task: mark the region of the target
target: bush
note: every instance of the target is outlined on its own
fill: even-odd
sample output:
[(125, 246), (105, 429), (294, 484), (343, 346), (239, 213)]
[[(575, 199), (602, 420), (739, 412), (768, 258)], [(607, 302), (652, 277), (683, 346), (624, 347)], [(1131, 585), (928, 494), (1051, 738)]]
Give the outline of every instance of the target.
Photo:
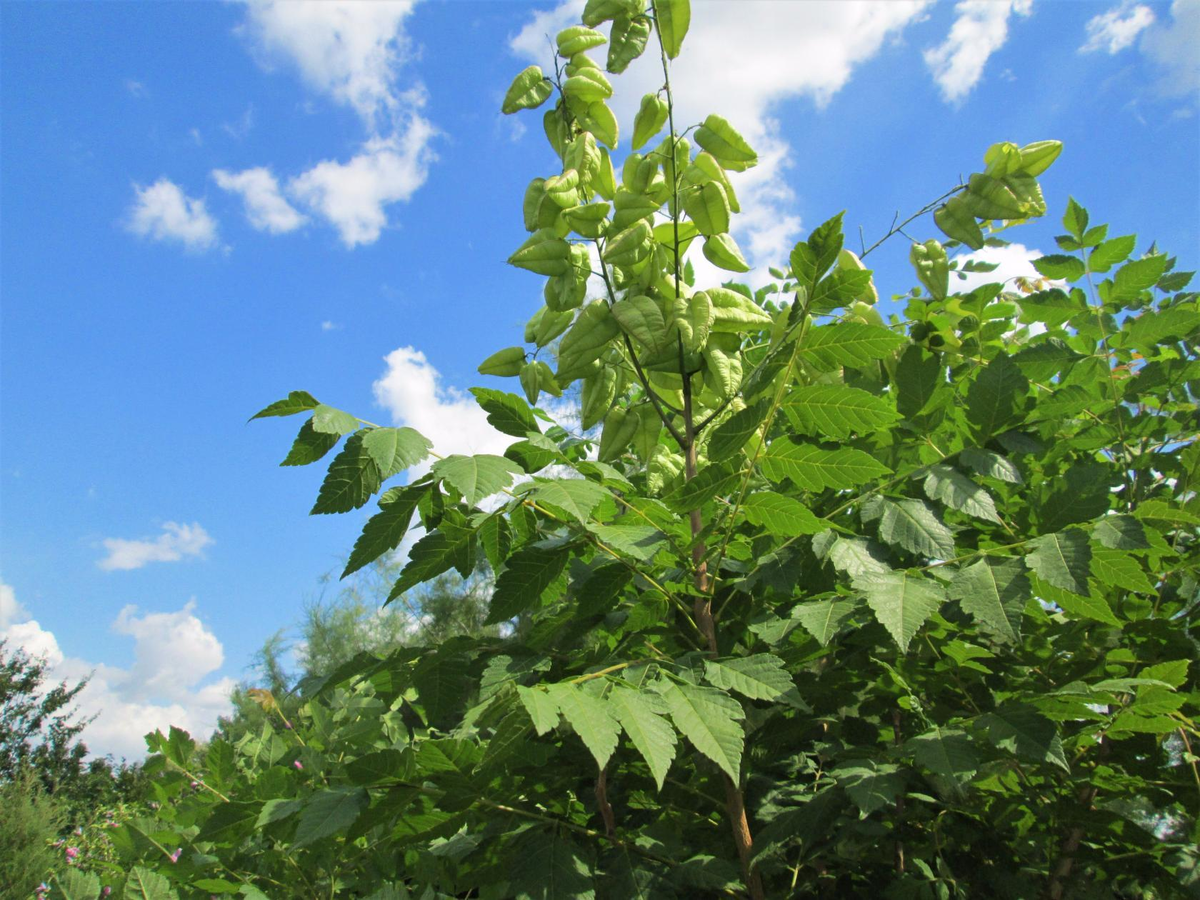
[(46, 794), (38, 777), (31, 770), (25, 770), (0, 783), (0, 896), (8, 900), (28, 900), (40, 884), (49, 880), (52, 868), (64, 863), (66, 844), (59, 840), (59, 833), (66, 823), (66, 816), (62, 807)]

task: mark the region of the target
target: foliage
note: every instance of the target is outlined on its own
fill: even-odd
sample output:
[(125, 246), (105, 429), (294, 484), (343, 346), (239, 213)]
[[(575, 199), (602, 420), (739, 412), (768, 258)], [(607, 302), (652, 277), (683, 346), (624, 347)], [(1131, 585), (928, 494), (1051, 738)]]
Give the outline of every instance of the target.
[[(559, 65), (551, 78), (533, 66), (520, 74), (503, 101), (508, 113), (558, 99), (542, 122), (562, 167), (530, 184), (522, 210), (528, 237), (509, 261), (548, 279), (523, 346), (500, 351), (483, 363), (487, 373), (519, 378), (524, 394), (474, 390), (494, 426), (515, 439), (503, 456), (440, 457), (411, 429), (378, 428), (297, 390), (255, 417), (309, 414), (288, 460), (316, 461), (342, 439), (313, 512), (376, 507), (350, 559), (359, 566), (397, 546), (416, 518), (424, 529), (388, 599), (453, 569), (466, 577), (483, 557), (497, 574), (487, 620), (513, 630), (360, 656), (307, 688), (296, 722), (198, 751), (182, 731), (150, 736), (160, 815), (119, 829), (126, 860), (169, 879), (171, 896), (585, 898), (748, 896), (1025, 897), (1197, 896), (1197, 645), (1197, 405), (1200, 308), (1170, 256), (1090, 223), (1083, 207), (1069, 201), (1058, 253), (1035, 261), (1045, 280), (959, 289), (961, 274), (990, 270), (946, 251), (1003, 245), (1008, 229), (1047, 212), (1037, 178), (1060, 153), (1057, 142), (990, 147), (982, 170), (923, 209), (948, 238), (911, 248), (919, 288), (885, 321), (869, 269), (843, 245), (841, 214), (815, 229), (765, 287), (699, 286), (684, 256), (690, 245), (731, 273), (748, 268), (728, 228), (739, 208), (731, 174), (755, 165), (754, 149), (719, 116), (677, 130), (667, 61), (682, 52), (691, 12), (683, 0), (591, 0), (581, 22), (558, 35)], [(586, 52), (605, 43), (601, 23), (610, 22), (606, 71), (619, 72), (657, 40), (665, 83), (640, 106), (634, 143), (655, 148), (625, 157), (619, 181), (610, 154), (619, 142), (607, 75)], [(584, 427), (599, 424), (599, 441), (573, 437), (533, 405), (581, 380)], [(384, 482), (431, 455), (431, 471), (399, 487)], [(588, 278), (602, 282), (604, 296), (588, 301)]]
[(26, 898), (32, 895), (36, 887), (49, 878), (51, 868), (62, 859), (63, 850), (53, 845), (66, 819), (62, 806), (47, 795), (38, 777), (27, 769), (0, 782), (0, 883), (4, 888), (0, 896)]

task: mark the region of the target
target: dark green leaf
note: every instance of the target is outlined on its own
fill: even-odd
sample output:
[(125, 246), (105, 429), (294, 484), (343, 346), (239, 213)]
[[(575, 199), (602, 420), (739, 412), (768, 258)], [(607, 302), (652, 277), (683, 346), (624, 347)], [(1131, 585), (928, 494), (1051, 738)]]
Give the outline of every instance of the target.
[(311, 395), (304, 391), (291, 391), (286, 399), (272, 403), (252, 416), (250, 421), (264, 417), (287, 416), (317, 408), (321, 404)]
[(532, 546), (520, 549), (507, 559), (505, 570), (498, 576), (489, 607), (489, 612), (485, 624), (494, 624), (505, 621), (538, 604), (542, 595), (560, 576), (570, 555), (566, 548), (548, 549)]
[(292, 844), (296, 848), (303, 847), (333, 835), (349, 827), (369, 804), (368, 794), (364, 788), (337, 788), (318, 792), (311, 797), (302, 812)]

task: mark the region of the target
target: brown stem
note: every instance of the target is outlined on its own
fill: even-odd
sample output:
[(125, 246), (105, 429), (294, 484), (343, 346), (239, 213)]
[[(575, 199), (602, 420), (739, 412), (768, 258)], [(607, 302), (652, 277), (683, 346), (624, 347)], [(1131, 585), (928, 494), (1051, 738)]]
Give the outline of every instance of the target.
[(600, 814), (604, 822), (607, 837), (611, 839), (615, 837), (615, 819), (612, 807), (607, 798), (606, 773), (606, 768), (600, 768), (597, 777), (595, 787), (595, 794)]
[[(1061, 846), (1059, 859), (1054, 868), (1047, 886), (1046, 896), (1051, 900), (1061, 900), (1065, 893), (1066, 881), (1074, 867), (1075, 855), (1085, 834), (1084, 826), (1080, 825), (1071, 828), (1065, 836)], [(1085, 811), (1091, 809), (1098, 792), (1098, 787), (1094, 785), (1087, 785), (1080, 789), (1077, 798), (1080, 805)], [(1109, 744), (1107, 736), (1102, 735), (1097, 756), (1102, 760), (1109, 755)]]
[[(905, 849), (903, 841), (899, 836), (905, 810), (905, 799), (902, 793), (896, 800), (896, 811), (894, 826), (897, 836), (895, 840), (894, 857), (894, 869), (899, 874), (903, 874), (905, 870)], [(898, 746), (902, 743), (901, 720), (901, 713), (900, 708), (892, 709), (892, 720), (894, 744)]]

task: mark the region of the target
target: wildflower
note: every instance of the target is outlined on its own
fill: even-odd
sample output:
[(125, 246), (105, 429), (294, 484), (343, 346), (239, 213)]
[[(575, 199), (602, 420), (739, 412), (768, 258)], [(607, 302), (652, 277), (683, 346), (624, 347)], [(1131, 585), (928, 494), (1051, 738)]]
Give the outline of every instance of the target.
[(299, 770), (303, 770), (303, 766), (299, 760), (295, 760), (293, 764), (296, 769)]
[(66, 858), (69, 860), (74, 860), (78, 856), (79, 852), (78, 848), (71, 846), (73, 847), (67, 847), (65, 851)]
[(176, 864), (182, 852), (182, 848), (177, 848), (170, 856), (171, 862)]
[(111, 886), (105, 886), (102, 891), (101, 894), (102, 897), (107, 897), (111, 894), (112, 890)]
[(43, 882), (36, 887), (35, 892), (39, 897), (41, 897), (50, 891), (50, 886)]
[(193, 790), (199, 787), (199, 782), (194, 780), (190, 782), (190, 786)]

